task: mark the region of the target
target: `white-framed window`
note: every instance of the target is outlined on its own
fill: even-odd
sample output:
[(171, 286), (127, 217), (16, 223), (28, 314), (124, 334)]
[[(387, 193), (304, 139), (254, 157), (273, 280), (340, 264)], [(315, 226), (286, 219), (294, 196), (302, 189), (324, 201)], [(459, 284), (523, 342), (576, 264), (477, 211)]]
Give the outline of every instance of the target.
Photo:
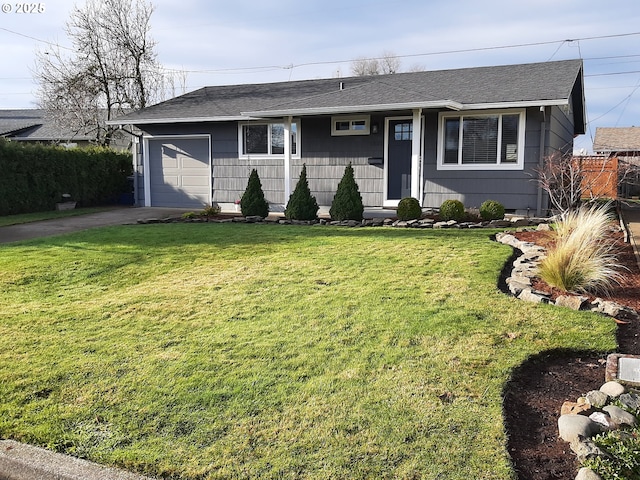
[(370, 135), (370, 115), (360, 115), (358, 116), (335, 116), (331, 117), (331, 136), (357, 135)]
[[(280, 156), (284, 155), (284, 147), (285, 131), (283, 123), (271, 122), (248, 122), (239, 124), (239, 151), (241, 157), (265, 157)], [(299, 157), (298, 147), (299, 143), (298, 122), (296, 121), (291, 123), (291, 154), (295, 157)]]
[(525, 110), (486, 111), (459, 113), (441, 113), (439, 125), (438, 170), (446, 170), (464, 169), (471, 170), (520, 170), (524, 168), (525, 116)]

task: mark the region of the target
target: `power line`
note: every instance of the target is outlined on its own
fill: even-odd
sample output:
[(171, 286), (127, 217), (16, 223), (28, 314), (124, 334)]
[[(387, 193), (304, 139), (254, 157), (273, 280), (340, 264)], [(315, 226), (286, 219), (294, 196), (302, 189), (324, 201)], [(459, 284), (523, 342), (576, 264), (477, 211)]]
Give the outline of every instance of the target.
[(73, 51), (73, 49), (59, 45), (59, 44), (40, 39), (35, 37), (11, 30), (7, 29), (3, 27), (0, 27), (0, 30), (6, 31), (7, 32), (13, 34), (39, 42), (47, 44), (51, 46), (71, 51)]

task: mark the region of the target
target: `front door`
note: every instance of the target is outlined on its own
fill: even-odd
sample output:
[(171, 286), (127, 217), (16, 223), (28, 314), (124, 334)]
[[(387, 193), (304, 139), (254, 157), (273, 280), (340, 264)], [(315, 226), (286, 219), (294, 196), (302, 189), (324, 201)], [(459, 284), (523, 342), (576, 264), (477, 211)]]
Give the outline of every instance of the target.
[(400, 199), (411, 196), (412, 145), (413, 133), (413, 122), (411, 117), (406, 118), (389, 119), (387, 125), (387, 161), (385, 162), (386, 168), (386, 199), (385, 204), (390, 205), (397, 205)]

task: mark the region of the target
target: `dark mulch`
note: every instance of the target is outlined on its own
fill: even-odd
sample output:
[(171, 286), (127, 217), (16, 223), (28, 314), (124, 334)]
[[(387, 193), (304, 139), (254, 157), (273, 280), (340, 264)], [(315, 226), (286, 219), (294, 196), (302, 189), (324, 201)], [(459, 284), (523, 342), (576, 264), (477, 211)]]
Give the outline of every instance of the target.
[[(508, 450), (520, 480), (574, 479), (579, 465), (568, 444), (558, 438), (557, 423), (563, 401), (573, 401), (591, 390), (598, 389), (604, 381), (606, 355), (587, 352), (568, 352), (556, 351), (542, 354), (526, 362), (515, 372), (505, 391), (504, 405), (505, 419), (508, 436)], [(640, 311), (640, 270), (630, 245), (622, 243), (622, 234), (612, 234), (619, 245), (619, 259), (629, 270), (622, 285), (613, 292), (609, 299)], [(620, 352), (640, 355), (640, 321), (624, 325), (618, 325), (617, 338)], [(523, 232), (516, 235), (520, 239), (544, 245), (549, 239), (537, 232)], [(538, 282), (534, 287), (541, 290), (552, 291), (544, 282)]]

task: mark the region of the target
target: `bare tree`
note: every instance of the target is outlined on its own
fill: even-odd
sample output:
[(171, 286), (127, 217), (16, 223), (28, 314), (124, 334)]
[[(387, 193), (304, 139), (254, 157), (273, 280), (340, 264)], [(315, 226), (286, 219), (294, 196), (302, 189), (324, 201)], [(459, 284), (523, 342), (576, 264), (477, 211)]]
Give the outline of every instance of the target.
[(393, 53), (388, 51), (384, 51), (382, 56), (378, 61), (380, 68), (382, 74), (392, 74), (400, 72), (401, 64), (400, 59)]
[(400, 72), (401, 64), (400, 60), (393, 52), (385, 51), (379, 58), (367, 58), (361, 57), (352, 61), (351, 66), (352, 75), (357, 76), (368, 76), (384, 74), (392, 74)]
[(99, 144), (109, 145), (115, 130), (104, 122), (128, 111), (139, 109), (162, 99), (165, 88), (165, 78), (154, 51), (155, 43), (150, 36), (150, 18), (154, 7), (145, 0), (87, 0), (83, 7), (74, 7), (65, 29), (73, 45), (72, 53), (68, 54), (59, 48), (37, 54), (36, 75), (39, 85), (38, 95), (40, 106), (61, 125), (78, 133), (91, 134)]
[(380, 68), (379, 63), (377, 59), (370, 59), (362, 57), (352, 61), (351, 66), (351, 71), (352, 75), (357, 76), (369, 76), (376, 75), (380, 74)]
[(638, 169), (630, 162), (619, 161), (616, 156), (602, 157), (588, 157), (574, 156), (570, 153), (555, 152), (545, 158), (541, 168), (536, 169), (538, 184), (548, 195), (552, 207), (561, 213), (578, 208), (583, 200), (601, 198), (617, 199), (620, 186), (632, 181), (638, 174)]
[(573, 156), (569, 153), (556, 152), (545, 157), (543, 165), (536, 170), (538, 177), (538, 184), (548, 195), (550, 201), (553, 208), (561, 212), (564, 212), (575, 209), (579, 206), (582, 196), (582, 190), (583, 172), (578, 163), (573, 161)]

